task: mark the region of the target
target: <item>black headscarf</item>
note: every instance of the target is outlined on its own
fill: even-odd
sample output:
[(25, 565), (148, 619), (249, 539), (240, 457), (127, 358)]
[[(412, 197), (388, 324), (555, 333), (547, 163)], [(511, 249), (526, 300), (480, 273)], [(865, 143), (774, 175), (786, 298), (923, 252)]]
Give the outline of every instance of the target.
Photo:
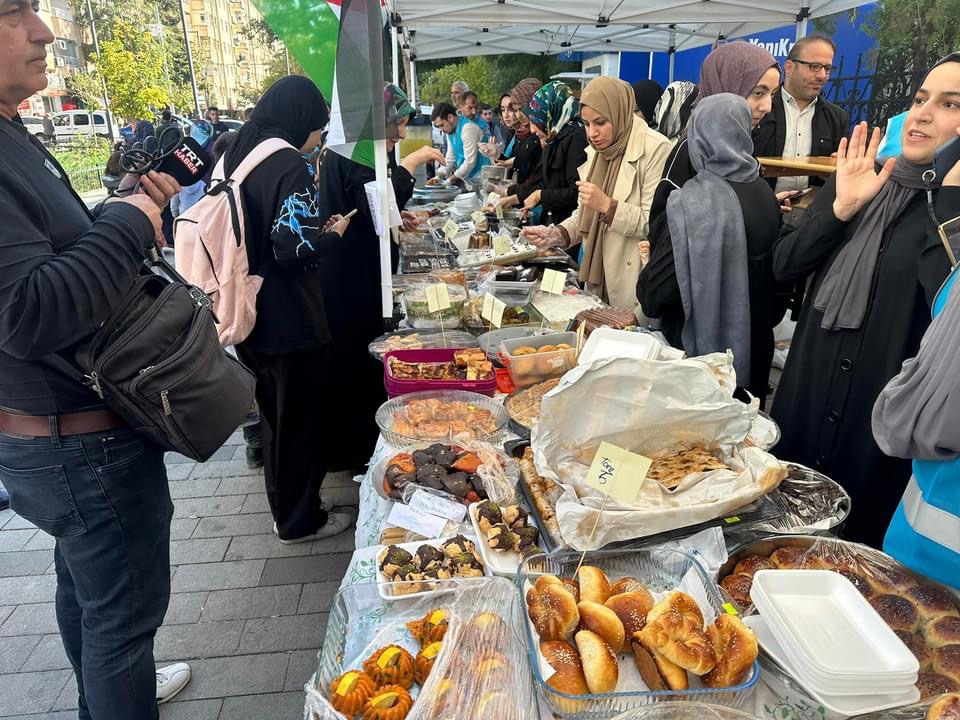
[(237, 137), (226, 153), (225, 162), (225, 172), (229, 177), (249, 153), (263, 140), (270, 138), (279, 138), (287, 141), (296, 148), (301, 148), (311, 133), (326, 126), (329, 120), (327, 104), (318, 88), (311, 80), (302, 76), (292, 75), (279, 79), (263, 95), (254, 108), (249, 119), (237, 133)]
[(663, 93), (663, 89), (656, 81), (650, 80), (641, 80), (632, 85), (636, 99), (637, 108), (642, 114), (650, 127), (656, 128), (655, 108)]

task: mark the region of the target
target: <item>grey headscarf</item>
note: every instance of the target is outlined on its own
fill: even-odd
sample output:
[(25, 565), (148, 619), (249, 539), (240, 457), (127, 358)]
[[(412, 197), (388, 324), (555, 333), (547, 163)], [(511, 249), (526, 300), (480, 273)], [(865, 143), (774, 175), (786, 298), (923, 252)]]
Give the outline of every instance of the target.
[[(865, 317), (880, 249), (885, 231), (906, 208), (917, 193), (926, 187), (922, 178), (924, 171), (930, 169), (931, 165), (921, 166), (900, 156), (897, 161), (891, 178), (859, 214), (856, 226), (850, 238), (832, 262), (816, 295), (813, 307), (823, 312), (821, 328), (825, 330), (856, 330), (860, 328)], [(940, 183), (935, 183), (930, 187), (938, 187)]]
[(960, 281), (954, 281), (945, 306), (927, 329), (916, 357), (906, 360), (899, 374), (890, 381), (879, 396), (873, 410), (872, 423), (874, 436), (881, 450), (889, 456), (927, 460), (951, 460), (960, 455)]
[(689, 156), (696, 175), (670, 196), (667, 203), (667, 216), (674, 253), (676, 273), (686, 319), (681, 335), (685, 349), (691, 356), (733, 349), (735, 369), (741, 384), (747, 384), (750, 376), (750, 315), (747, 241), (742, 211), (737, 197), (728, 182), (749, 183), (759, 177), (758, 163), (752, 155), (751, 112), (744, 98), (728, 93), (721, 93), (699, 100), (687, 128)]

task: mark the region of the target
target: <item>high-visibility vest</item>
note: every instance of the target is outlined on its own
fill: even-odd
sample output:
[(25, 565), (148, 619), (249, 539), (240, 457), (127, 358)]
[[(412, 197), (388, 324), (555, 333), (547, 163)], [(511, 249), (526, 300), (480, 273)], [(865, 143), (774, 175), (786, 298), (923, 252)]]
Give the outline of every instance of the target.
[[(460, 117), (455, 132), (447, 136), (454, 151), (454, 155), (457, 168), (464, 163), (465, 155), (461, 134), (464, 127), (472, 121), (464, 117)], [(479, 176), (482, 168), (490, 164), (489, 159), (477, 150), (477, 160), (474, 167), (468, 177), (462, 179), (472, 179)]]
[[(960, 589), (960, 458), (948, 461), (913, 460), (913, 473), (904, 495), (888, 528), (884, 542), (884, 551), (914, 571), (949, 586)], [(945, 306), (951, 289), (960, 272), (956, 267), (938, 293), (931, 312), (935, 318)]]

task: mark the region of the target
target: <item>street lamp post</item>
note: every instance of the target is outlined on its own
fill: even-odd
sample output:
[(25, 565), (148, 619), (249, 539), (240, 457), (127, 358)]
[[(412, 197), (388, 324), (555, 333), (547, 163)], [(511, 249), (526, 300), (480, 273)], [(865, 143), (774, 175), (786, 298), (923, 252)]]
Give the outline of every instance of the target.
[[(105, 110), (108, 133), (112, 142), (114, 137), (113, 130), (113, 126), (106, 82), (102, 71), (100, 74), (103, 91), (103, 95)], [(95, 51), (99, 61), (100, 55), (100, 50), (99, 45), (92, 8), (90, 0), (86, 0), (86, 8), (90, 23), (91, 32)]]
[(179, 0), (179, 8), (180, 12), (187, 58), (195, 107), (196, 117), (201, 118), (201, 113), (198, 89), (196, 81), (190, 41), (186, 17), (183, 0)]

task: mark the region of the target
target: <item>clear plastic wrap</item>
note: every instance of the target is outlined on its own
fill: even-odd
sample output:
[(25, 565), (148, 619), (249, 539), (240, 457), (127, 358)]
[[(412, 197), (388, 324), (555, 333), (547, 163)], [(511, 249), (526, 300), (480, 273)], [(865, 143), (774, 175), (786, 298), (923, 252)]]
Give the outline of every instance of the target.
[(436, 442), (477, 440), (492, 443), (500, 443), (509, 420), (509, 416), (502, 404), (488, 397), (465, 391), (425, 391), (407, 394), (387, 401), (377, 411), (375, 419), (386, 441), (394, 447), (402, 447), (423, 442)]
[[(745, 701), (760, 677), (759, 665), (755, 660), (739, 684), (729, 687), (707, 687), (692, 673), (689, 677), (689, 687), (684, 690), (648, 690), (632, 658), (624, 653), (618, 656), (619, 673), (614, 692), (577, 694), (561, 692), (550, 685), (551, 667), (541, 654), (539, 637), (533, 623), (528, 621), (525, 625), (535, 683), (554, 714), (567, 720), (582, 720), (613, 717), (618, 713), (647, 704), (673, 700), (694, 701), (736, 707)], [(696, 603), (706, 624), (710, 624), (724, 612), (722, 599), (716, 587), (700, 564), (691, 554), (663, 547), (635, 550), (587, 552), (582, 565), (602, 569), (611, 584), (624, 577), (639, 581), (656, 601), (675, 590), (680, 590)], [(522, 563), (517, 574), (517, 584), (524, 596), (541, 575), (552, 575), (562, 579), (573, 578), (580, 564), (581, 552), (560, 551), (547, 555), (532, 556)]]
[[(954, 636), (960, 626), (960, 606), (953, 593), (903, 567), (888, 555), (869, 547), (832, 538), (812, 536), (778, 536), (745, 545), (734, 551), (718, 573), (719, 584), (745, 614), (755, 613), (749, 596), (754, 572), (759, 569), (778, 568), (834, 570), (845, 576), (868, 600), (880, 616), (912, 651), (920, 663), (918, 682), (922, 700), (942, 692), (960, 691), (960, 664), (948, 651), (945, 655), (941, 647), (956, 642)], [(950, 627), (939, 629), (944, 622)]]
[(780, 510), (780, 516), (772, 520), (753, 524), (743, 528), (733, 527), (727, 531), (727, 535), (733, 545), (753, 540), (759, 533), (811, 535), (833, 531), (845, 521), (851, 511), (851, 501), (847, 492), (837, 483), (825, 475), (801, 465), (786, 462), (787, 476), (776, 489), (766, 497)]
[[(396, 645), (415, 657), (441, 634), (439, 629), (422, 630), (439, 609), (447, 626), (440, 639), (441, 646), (423, 683), (412, 683), (409, 693), (414, 703), (407, 714), (383, 715), (383, 720), (442, 720), (446, 718), (470, 718), (474, 720), (535, 720), (539, 718), (534, 689), (525, 659), (526, 647), (520, 627), (522, 618), (516, 589), (510, 581), (500, 578), (448, 580), (439, 592), (429, 597), (400, 601), (384, 601), (371, 584), (348, 586), (337, 595), (331, 608), (319, 666), (307, 696), (308, 717), (314, 720), (341, 720), (355, 716), (339, 714), (331, 705), (331, 686), (345, 671), (358, 671), (385, 646)], [(418, 673), (425, 667), (419, 659), (414, 662)]]
[(386, 334), (377, 338), (368, 345), (368, 352), (375, 360), (382, 360), (385, 354), (394, 350), (452, 348), (461, 349), (477, 347), (478, 343), (475, 337), (463, 331), (455, 330), (428, 330), (406, 329)]
[(754, 716), (728, 707), (697, 702), (689, 702), (667, 701), (632, 709), (616, 716), (613, 720), (752, 720)]
[[(418, 451), (426, 451), (434, 443), (419, 443), (403, 447), (399, 453), (392, 453), (376, 464), (372, 474), (377, 492), (386, 499), (407, 502), (415, 491), (423, 489), (466, 505), (477, 500), (488, 499), (498, 504), (506, 505), (515, 504), (519, 474), (516, 461), (497, 447), (489, 443), (476, 441), (465, 441), (454, 444), (440, 443), (451, 448), (458, 457), (468, 452), (480, 462), (476, 469), (463, 470), (467, 475), (468, 488), (474, 484), (469, 477), (478, 477), (482, 492), (479, 498), (469, 499), (449, 490), (441, 479), (438, 487), (426, 486), (420, 481), (395, 483), (387, 476), (391, 466), (397, 466), (398, 459), (414, 461), (413, 454)], [(452, 465), (452, 471), (457, 471), (456, 467)]]

